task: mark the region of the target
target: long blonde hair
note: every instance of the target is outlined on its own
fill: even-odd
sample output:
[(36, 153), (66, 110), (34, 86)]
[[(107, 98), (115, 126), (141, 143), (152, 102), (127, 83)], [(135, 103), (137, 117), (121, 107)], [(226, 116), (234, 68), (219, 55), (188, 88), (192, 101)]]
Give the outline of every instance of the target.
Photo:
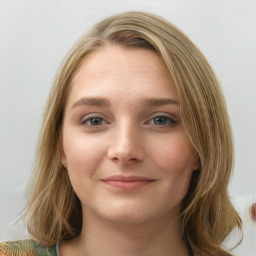
[(182, 121), (188, 137), (198, 157), (200, 168), (193, 173), (189, 190), (182, 203), (181, 222), (184, 240), (192, 255), (228, 255), (228, 253), (220, 246), (234, 228), (241, 228), (241, 220), (231, 204), (227, 190), (232, 168), (233, 154), (232, 136), (227, 112), (224, 99), (218, 82), (210, 66), (204, 56), (186, 36), (172, 24), (161, 18), (151, 14), (139, 12), (129, 12), (110, 17), (95, 25), (92, 30), (81, 38), (68, 54), (58, 72), (51, 91), (45, 111), (39, 140), (34, 172), (31, 178), (28, 203), (25, 214), (28, 230), (33, 237), (44, 245), (50, 246), (63, 239), (70, 239), (80, 234), (82, 225), (81, 205), (71, 186), (67, 172), (61, 164), (61, 134), (64, 108), (72, 79), (81, 62), (90, 52), (94, 51), (107, 44), (118, 44), (127, 47), (147, 48), (156, 51), (162, 59), (175, 83), (178, 93), (181, 110)]

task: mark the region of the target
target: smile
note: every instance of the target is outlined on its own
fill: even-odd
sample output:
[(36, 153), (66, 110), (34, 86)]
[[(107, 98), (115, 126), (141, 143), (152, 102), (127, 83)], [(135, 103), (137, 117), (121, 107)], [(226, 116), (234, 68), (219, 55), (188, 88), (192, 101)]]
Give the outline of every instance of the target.
[(155, 179), (151, 179), (146, 177), (138, 176), (131, 176), (113, 175), (115, 176), (110, 176), (101, 180), (104, 184), (120, 189), (127, 190), (135, 190), (151, 184), (156, 181)]

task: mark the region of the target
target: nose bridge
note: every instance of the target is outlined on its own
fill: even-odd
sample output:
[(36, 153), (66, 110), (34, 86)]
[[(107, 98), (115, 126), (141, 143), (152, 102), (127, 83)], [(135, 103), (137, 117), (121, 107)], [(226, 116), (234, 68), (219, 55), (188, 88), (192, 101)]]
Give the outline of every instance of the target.
[(139, 161), (143, 159), (143, 154), (140, 142), (140, 131), (138, 125), (130, 120), (126, 119), (116, 125), (115, 129), (113, 131), (112, 137), (109, 149), (109, 157), (113, 159), (118, 160), (125, 163), (137, 160)]

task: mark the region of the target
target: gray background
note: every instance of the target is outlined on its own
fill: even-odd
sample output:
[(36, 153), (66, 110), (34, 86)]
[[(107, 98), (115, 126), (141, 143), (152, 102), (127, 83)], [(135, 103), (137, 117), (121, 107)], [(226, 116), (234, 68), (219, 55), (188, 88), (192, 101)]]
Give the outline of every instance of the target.
[(107, 16), (123, 11), (138, 10), (153, 12), (166, 18), (175, 24), (181, 29), (196, 43), (206, 56), (216, 72), (222, 85), (226, 99), (233, 129), (236, 153), (236, 158), (233, 177), (229, 189), (230, 195), (244, 222), (244, 241), (235, 251), (237, 255), (254, 256), (256, 251), (256, 224), (249, 219), (249, 207), (252, 202), (256, 202), (256, 181), (255, 177), (256, 141), (256, 32), (256, 0), (250, 0), (137, 0), (122, 1), (114, 0), (105, 1), (101, 0), (61, 0), (0, 0), (0, 183), (0, 240), (8, 240), (26, 237), (25, 230), (21, 223), (13, 225), (25, 203), (24, 188), (32, 168), (37, 139), (44, 105), (56, 71), (67, 51), (78, 38), (82, 34), (96, 22)]

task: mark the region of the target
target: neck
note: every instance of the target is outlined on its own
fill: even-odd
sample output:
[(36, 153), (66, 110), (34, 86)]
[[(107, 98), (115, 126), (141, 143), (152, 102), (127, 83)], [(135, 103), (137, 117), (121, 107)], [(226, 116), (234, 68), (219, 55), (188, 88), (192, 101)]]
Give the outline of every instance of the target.
[(125, 223), (115, 223), (104, 220), (95, 219), (87, 214), (83, 225), (81, 234), (76, 238), (63, 244), (63, 250), (61, 250), (61, 256), (77, 255), (78, 256), (103, 256), (153, 256), (157, 255), (166, 256), (186, 256), (188, 255), (186, 247), (182, 239), (180, 222), (178, 218), (161, 218), (161, 220), (155, 220), (148, 222), (137, 224)]

